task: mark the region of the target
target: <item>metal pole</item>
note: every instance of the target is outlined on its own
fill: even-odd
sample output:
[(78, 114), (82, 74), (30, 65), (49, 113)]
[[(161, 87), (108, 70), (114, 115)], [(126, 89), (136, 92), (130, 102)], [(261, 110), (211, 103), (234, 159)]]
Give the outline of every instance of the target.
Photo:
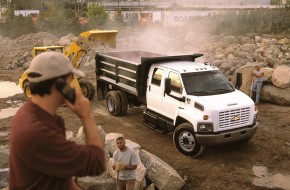
[(119, 171), (117, 171), (117, 175), (116, 184), (116, 189), (118, 190), (118, 185), (119, 175)]

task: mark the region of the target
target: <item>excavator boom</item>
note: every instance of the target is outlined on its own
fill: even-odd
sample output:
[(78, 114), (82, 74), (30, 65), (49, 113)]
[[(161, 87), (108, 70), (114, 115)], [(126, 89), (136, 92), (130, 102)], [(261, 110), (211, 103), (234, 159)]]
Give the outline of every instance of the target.
[(79, 63), (87, 51), (90, 50), (97, 52), (98, 52), (111, 49), (116, 48), (116, 36), (118, 32), (115, 30), (103, 30), (96, 29), (88, 31), (87, 31), (80, 34), (76, 41), (75, 41), (69, 46), (65, 48), (64, 53), (65, 55), (71, 59), (73, 67), (77, 68), (79, 67)]

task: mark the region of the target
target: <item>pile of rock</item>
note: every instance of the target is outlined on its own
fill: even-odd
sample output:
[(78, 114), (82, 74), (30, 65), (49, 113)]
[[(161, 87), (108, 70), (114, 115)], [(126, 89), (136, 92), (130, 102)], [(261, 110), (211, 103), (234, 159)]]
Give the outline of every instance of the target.
[(268, 37), (270, 36), (263, 37), (255, 35), (250, 35), (245, 37), (227, 36), (211, 37), (212, 42), (205, 43), (201, 48), (200, 51), (204, 53), (207, 60), (215, 64), (225, 75), (229, 80), (234, 81), (237, 72), (241, 72), (243, 76), (243, 83), (241, 90), (250, 96), (251, 83), (252, 83), (251, 73), (254, 69), (254, 65), (259, 64), (263, 66), (262, 70), (265, 74), (265, 84), (262, 90), (262, 94), (261, 99), (268, 102), (271, 102), (282, 105), (290, 105), (290, 39), (286, 38), (278, 39)]
[(46, 32), (40, 32), (38, 33), (33, 33), (25, 35), (24, 35), (13, 40), (0, 36), (0, 68), (8, 69), (12, 69), (16, 67), (18, 67), (29, 64), (32, 58), (32, 51), (33, 47), (43, 46), (47, 45), (51, 45), (55, 44), (58, 40), (58, 38), (51, 34)]

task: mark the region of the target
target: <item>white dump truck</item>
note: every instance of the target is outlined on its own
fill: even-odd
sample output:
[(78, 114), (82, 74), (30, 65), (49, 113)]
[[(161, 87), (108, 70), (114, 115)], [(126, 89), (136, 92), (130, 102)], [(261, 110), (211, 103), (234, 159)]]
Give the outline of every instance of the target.
[[(195, 157), (201, 154), (207, 145), (215, 145), (240, 141), (247, 141), (253, 137), (258, 127), (257, 118), (257, 110), (252, 99), (231, 85), (227, 79), (217, 67), (208, 63), (198, 63), (194, 60), (203, 54), (166, 56), (149, 52), (139, 51), (121, 51), (119, 52), (110, 52), (100, 53), (96, 55), (97, 94), (99, 100), (106, 99), (108, 111), (114, 116), (123, 115), (127, 113), (129, 105), (134, 106), (145, 105), (144, 116), (144, 124), (162, 133), (173, 133), (173, 141), (178, 151), (185, 155)], [(236, 87), (241, 85), (241, 77), (237, 77)]]

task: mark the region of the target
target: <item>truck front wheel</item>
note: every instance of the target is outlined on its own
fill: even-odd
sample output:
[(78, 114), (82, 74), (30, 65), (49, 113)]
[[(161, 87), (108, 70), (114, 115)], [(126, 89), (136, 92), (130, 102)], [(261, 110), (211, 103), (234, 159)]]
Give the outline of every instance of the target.
[(109, 91), (107, 95), (107, 101), (106, 99), (107, 107), (108, 110), (111, 115), (116, 116), (120, 115), (121, 111), (121, 101), (119, 96), (116, 91)]
[(196, 139), (194, 132), (193, 126), (189, 123), (183, 123), (176, 128), (174, 132), (173, 137), (174, 144), (178, 151), (183, 154), (187, 156), (196, 157), (200, 155), (204, 150), (205, 149), (204, 146), (199, 144)]

